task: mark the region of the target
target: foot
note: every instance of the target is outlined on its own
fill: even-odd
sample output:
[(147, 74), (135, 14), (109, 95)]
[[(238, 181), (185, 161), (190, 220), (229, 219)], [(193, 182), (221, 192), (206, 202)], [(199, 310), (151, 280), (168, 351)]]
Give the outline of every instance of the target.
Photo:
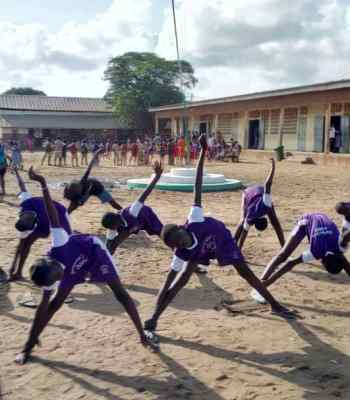
[(159, 341), (157, 337), (154, 333), (148, 331), (144, 331), (145, 335), (141, 338), (141, 342), (143, 346), (150, 348), (151, 350), (155, 352), (159, 351)]
[(271, 309), (271, 313), (275, 315), (279, 316), (282, 318), (291, 320), (296, 318), (296, 313), (292, 311), (281, 305), (276, 305), (278, 306), (272, 306)]
[(7, 282), (8, 280), (8, 278), (6, 272), (2, 269), (0, 267), (0, 283)]
[(267, 303), (264, 297), (262, 296), (261, 295), (256, 289), (254, 289), (250, 292), (250, 296), (258, 303), (261, 304), (265, 304)]
[(207, 274), (208, 272), (208, 266), (202, 265), (198, 265), (195, 271), (198, 274)]
[(20, 365), (24, 365), (28, 360), (30, 356), (30, 352), (23, 351), (16, 356), (15, 361), (16, 363)]
[(157, 327), (157, 322), (153, 319), (148, 319), (150, 320), (146, 320), (144, 324), (144, 330), (150, 332), (154, 333)]

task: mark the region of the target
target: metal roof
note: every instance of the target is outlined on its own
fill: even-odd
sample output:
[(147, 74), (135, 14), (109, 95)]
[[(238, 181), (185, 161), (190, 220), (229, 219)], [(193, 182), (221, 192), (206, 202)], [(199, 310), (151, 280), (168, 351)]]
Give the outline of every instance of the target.
[[(287, 88), (269, 91), (259, 92), (228, 97), (217, 98), (186, 103), (187, 107), (196, 107), (226, 103), (254, 100), (266, 98), (300, 94), (333, 90), (350, 88), (350, 80), (342, 80), (338, 81), (334, 81)], [(150, 108), (149, 111), (152, 112), (183, 109), (183, 104), (175, 104), (173, 105), (168, 105)]]
[(120, 121), (114, 118), (112, 114), (92, 113), (84, 113), (83, 115), (78, 113), (50, 113), (20, 112), (16, 113), (12, 111), (0, 111), (0, 127), (19, 128), (30, 128), (53, 129), (85, 129), (89, 130), (112, 129), (118, 129), (125, 128)]
[(0, 95), (0, 110), (36, 111), (61, 112), (90, 112), (111, 113), (112, 111), (111, 107), (103, 99), (97, 98), (60, 97), (54, 97), (34, 95)]

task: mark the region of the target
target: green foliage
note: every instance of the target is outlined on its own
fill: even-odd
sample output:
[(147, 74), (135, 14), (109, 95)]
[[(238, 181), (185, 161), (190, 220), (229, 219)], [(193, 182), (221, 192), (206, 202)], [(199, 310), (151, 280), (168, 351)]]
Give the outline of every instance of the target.
[(182, 79), (178, 61), (170, 61), (159, 57), (155, 54), (151, 53), (144, 53), (130, 52), (118, 57), (114, 57), (109, 61), (104, 75), (104, 79), (109, 82), (109, 88), (105, 96), (106, 100), (111, 103), (115, 112), (118, 116), (126, 121), (133, 121), (138, 113), (146, 112), (150, 107), (154, 107), (163, 105), (180, 103), (185, 100), (184, 95), (181, 89), (181, 84), (188, 89), (193, 88), (197, 82), (197, 80), (194, 75), (194, 71), (190, 63), (186, 61), (181, 61)]
[(37, 95), (46, 96), (46, 94), (42, 91), (38, 90), (28, 87), (13, 87), (1, 94), (4, 95)]

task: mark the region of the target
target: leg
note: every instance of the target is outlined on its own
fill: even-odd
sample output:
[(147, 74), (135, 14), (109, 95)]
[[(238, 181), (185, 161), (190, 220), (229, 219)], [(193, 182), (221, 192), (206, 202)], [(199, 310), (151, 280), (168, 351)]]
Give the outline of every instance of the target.
[(145, 328), (149, 330), (155, 330), (157, 325), (158, 320), (161, 315), (170, 304), (179, 292), (188, 282), (197, 267), (197, 263), (188, 263), (186, 269), (180, 274), (176, 280), (175, 280), (177, 273), (172, 270), (168, 274), (165, 284), (159, 294), (157, 301), (156, 308), (150, 320), (146, 321)]
[(147, 344), (147, 339), (143, 330), (142, 324), (136, 307), (134, 302), (128, 293), (123, 286), (118, 276), (112, 281), (108, 282), (109, 286), (113, 292), (115, 297), (123, 306), (128, 314), (140, 336), (140, 339), (143, 344)]
[(2, 193), (0, 194), (5, 195), (5, 174), (2, 174), (1, 172), (0, 177), (0, 184), (2, 192)]

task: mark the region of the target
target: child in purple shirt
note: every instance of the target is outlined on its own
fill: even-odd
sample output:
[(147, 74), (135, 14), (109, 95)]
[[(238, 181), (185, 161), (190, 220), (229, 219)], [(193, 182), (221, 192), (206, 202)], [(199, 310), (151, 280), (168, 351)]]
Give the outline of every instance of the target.
[(243, 278), (263, 295), (271, 305), (272, 310), (276, 313), (287, 318), (293, 317), (292, 313), (278, 303), (264, 287), (247, 265), (230, 232), (223, 223), (213, 218), (204, 217), (201, 202), (203, 167), (207, 145), (206, 139), (204, 135), (200, 137), (201, 152), (197, 167), (194, 194), (194, 203), (186, 224), (182, 226), (172, 224), (163, 226), (161, 236), (166, 245), (175, 250), (173, 260), (165, 283), (159, 294), (155, 310), (151, 318), (145, 322), (145, 329), (149, 331), (155, 331), (159, 317), (165, 310), (180, 291), (187, 283), (199, 264), (208, 265), (212, 259), (217, 259), (221, 266), (232, 265)]
[[(320, 260), (322, 264), (329, 273), (333, 274), (337, 274), (344, 270), (350, 276), (350, 265), (344, 254), (350, 240), (350, 233), (341, 235), (335, 223), (326, 215), (322, 213), (310, 213), (302, 216), (293, 230), (285, 245), (280, 251), (271, 261), (266, 268), (261, 278), (266, 287), (277, 281), (282, 276), (294, 268), (297, 264), (310, 262), (316, 260)], [(293, 259), (289, 258), (306, 236), (309, 243), (309, 249)], [(250, 294), (258, 303), (263, 303), (264, 301), (259, 294), (254, 291)], [(280, 268), (276, 271), (279, 266)]]
[[(52, 200), (44, 177), (36, 174), (32, 167), (29, 172), (30, 178), (40, 183), (51, 228), (52, 246), (48, 256), (39, 259), (31, 266), (31, 279), (34, 284), (43, 289), (42, 299), (37, 311), (31, 328), (29, 337), (22, 351), (16, 358), (16, 362), (23, 364), (27, 361), (33, 349), (38, 342), (40, 335), (51, 319), (61, 306), (76, 284), (85, 282), (85, 277), (89, 273), (94, 281), (107, 283), (118, 301), (123, 305), (139, 334), (141, 343), (145, 346), (156, 347), (150, 335), (146, 335), (142, 327), (139, 315), (133, 301), (123, 286), (119, 278), (118, 271), (108, 251), (99, 239), (90, 235), (70, 235), (61, 227), (57, 211)], [(54, 298), (50, 301), (51, 296), (57, 288)]]
[[(17, 247), (15, 255), (10, 271), (10, 280), (13, 281), (22, 279), (22, 271), (26, 260), (30, 252), (32, 245), (38, 240), (48, 238), (50, 234), (50, 228), (43, 197), (32, 197), (28, 191), (17, 169), (14, 169), (20, 190), (21, 191), (19, 196), (20, 202), (20, 214), (15, 226), (20, 241)], [(71, 232), (69, 217), (66, 208), (58, 202), (53, 202), (57, 211), (61, 225), (69, 235)]]
[(241, 221), (237, 228), (235, 235), (236, 240), (240, 249), (242, 248), (251, 226), (254, 225), (257, 230), (264, 231), (268, 225), (267, 215), (275, 231), (281, 245), (282, 247), (285, 242), (283, 231), (273, 205), (271, 195), (271, 189), (275, 172), (275, 163), (274, 159), (271, 159), (272, 165), (271, 170), (267, 178), (264, 186), (260, 186), (258, 185), (247, 188), (243, 193), (242, 200), (242, 216)]
[(102, 225), (108, 229), (107, 236), (107, 248), (113, 255), (117, 248), (117, 247), (131, 235), (136, 234), (141, 230), (145, 231), (150, 235), (155, 235), (160, 236), (163, 226), (158, 217), (152, 209), (144, 204), (146, 200), (152, 191), (162, 174), (162, 166), (160, 162), (155, 162), (153, 168), (155, 173), (153, 178), (146, 189), (139, 198), (139, 199), (130, 206), (117, 213), (106, 213), (102, 220)]

